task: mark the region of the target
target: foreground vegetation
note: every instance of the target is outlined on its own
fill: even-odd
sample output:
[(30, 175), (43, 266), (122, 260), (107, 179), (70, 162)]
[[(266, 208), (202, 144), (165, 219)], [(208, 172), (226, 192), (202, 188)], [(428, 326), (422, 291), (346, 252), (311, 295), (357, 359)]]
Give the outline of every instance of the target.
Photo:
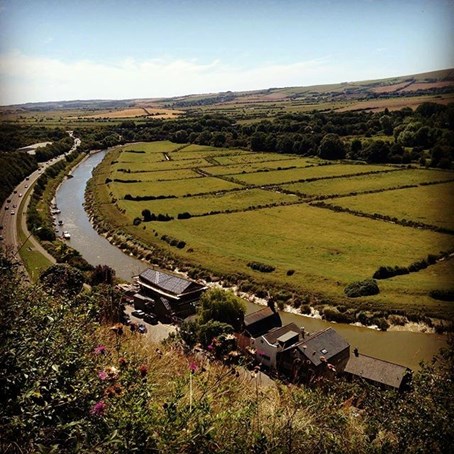
[(344, 383), (339, 379), (332, 383), (320, 382), (309, 389), (279, 384), (264, 386), (242, 367), (225, 365), (210, 354), (194, 356), (178, 339), (159, 345), (153, 344), (121, 325), (111, 325), (119, 315), (117, 296), (111, 287), (101, 285), (81, 293), (82, 282), (78, 273), (68, 267), (64, 273), (56, 268), (45, 274), (40, 285), (24, 287), (11, 262), (2, 255), (0, 273), (0, 341), (0, 450), (6, 453), (51, 452), (166, 452), (170, 453), (225, 452), (265, 452), (272, 453), (317, 452), (445, 452), (453, 442), (452, 373), (454, 369), (452, 350), (447, 351), (430, 366), (426, 365), (414, 378), (413, 388), (407, 395), (382, 391), (359, 384)]

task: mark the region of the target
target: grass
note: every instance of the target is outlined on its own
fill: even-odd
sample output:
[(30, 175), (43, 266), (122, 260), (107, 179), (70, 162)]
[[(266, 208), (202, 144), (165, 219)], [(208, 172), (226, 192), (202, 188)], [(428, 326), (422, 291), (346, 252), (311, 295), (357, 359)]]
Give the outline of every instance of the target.
[(242, 182), (255, 185), (278, 184), (299, 180), (313, 178), (317, 178), (335, 176), (346, 176), (354, 174), (363, 173), (374, 171), (389, 170), (391, 167), (382, 166), (362, 165), (340, 164), (331, 164), (326, 166), (318, 166), (307, 168), (298, 169), (278, 170), (262, 173), (243, 174), (231, 175), (235, 179)]
[[(452, 173), (425, 169), (399, 169), (392, 166), (339, 163), (286, 170), (256, 171), (270, 165), (323, 163), (314, 159), (308, 160), (286, 155), (235, 151), (235, 155), (226, 156), (227, 150), (219, 150), (217, 160), (225, 165), (207, 167), (195, 165), (192, 169), (181, 169), (180, 164), (185, 160), (149, 163), (147, 157), (176, 145), (159, 143), (143, 145), (148, 153), (135, 155), (137, 159), (130, 167), (154, 166), (154, 172), (125, 175), (152, 180), (139, 183), (103, 183), (113, 168), (108, 163), (122, 153), (117, 150), (97, 169), (95, 182), (100, 183), (97, 196), (105, 220), (150, 246), (158, 246), (186, 262), (207, 269), (220, 276), (242, 273), (263, 286), (277, 285), (299, 295), (309, 294), (358, 308), (399, 309), (454, 319), (452, 304), (433, 300), (427, 295), (430, 290), (450, 287), (444, 272), (452, 271), (450, 266), (433, 266), (424, 271), (380, 282), (381, 294), (371, 297), (347, 301), (342, 290), (349, 283), (371, 277), (379, 266), (407, 266), (426, 257), (454, 247), (453, 236), (332, 211), (311, 206), (301, 200), (296, 204), (282, 205), (299, 201), (295, 196), (282, 193), (279, 189), (297, 189), (314, 196), (345, 192), (374, 190), (452, 178)], [(335, 204), (369, 212), (376, 212), (431, 224), (452, 225), (452, 215), (446, 215), (454, 183), (443, 183), (429, 186), (335, 199)], [(212, 211), (243, 210), (239, 212), (163, 222), (148, 222), (134, 228), (132, 222), (145, 208), (156, 214), (169, 214), (175, 217), (178, 213), (189, 212), (194, 215)], [(248, 189), (217, 177), (187, 178), (198, 170), (227, 172), (240, 167), (245, 171), (234, 176), (250, 184), (276, 184), (276, 190)], [(121, 200), (126, 193), (134, 195), (175, 195), (177, 198), (138, 202)], [(273, 265), (277, 270), (268, 274), (251, 270), (246, 264), (252, 261)], [(206, 162), (204, 158), (213, 154), (212, 148), (206, 146), (206, 157), (199, 144), (186, 153), (200, 153), (200, 158), (189, 162)], [(185, 242), (187, 246), (181, 250), (170, 246), (161, 239), (164, 234)], [(300, 178), (322, 178), (334, 176), (338, 178), (286, 186), (285, 182)], [(240, 188), (230, 192), (200, 196), (195, 194)], [(276, 203), (280, 206), (249, 210), (250, 207)], [(351, 177), (362, 172), (382, 172)], [(296, 271), (292, 276), (286, 276), (289, 269)], [(157, 181), (168, 175), (170, 181)], [(118, 198), (116, 204), (112, 204), (112, 197)], [(164, 164), (168, 170), (159, 170)]]
[(454, 173), (450, 172), (442, 172), (434, 170), (414, 169), (402, 169), (401, 171), (382, 173), (367, 176), (367, 178), (360, 176), (328, 180), (322, 180), (284, 185), (282, 187), (283, 189), (309, 195), (321, 195), (325, 196), (333, 194), (349, 194), (353, 192), (361, 192), (375, 190), (394, 188), (404, 185), (410, 185), (443, 180), (454, 179)]
[(53, 264), (44, 256), (40, 252), (33, 248), (32, 244), (27, 235), (22, 228), (22, 209), (19, 209), (17, 213), (17, 236), (19, 243), (19, 253), (29, 276), (30, 276), (32, 282), (36, 282), (42, 272)]
[(347, 208), (369, 213), (377, 213), (403, 219), (411, 220), (448, 228), (454, 228), (454, 213), (452, 209), (454, 205), (454, 182), (441, 184), (389, 191), (385, 193), (359, 195), (355, 197), (347, 197), (335, 200), (335, 204)]
[(194, 215), (204, 214), (210, 211), (236, 210), (243, 209), (253, 206), (287, 202), (294, 202), (295, 198), (288, 195), (257, 189), (247, 189), (237, 192), (222, 193), (217, 195), (203, 196), (198, 196), (186, 198), (178, 198), (170, 201), (166, 199), (160, 200), (153, 200), (139, 203), (137, 202), (122, 200), (118, 202), (120, 209), (126, 209), (128, 216), (141, 217), (141, 213), (145, 206), (153, 213), (167, 213), (172, 216), (176, 217), (179, 213), (188, 212)]

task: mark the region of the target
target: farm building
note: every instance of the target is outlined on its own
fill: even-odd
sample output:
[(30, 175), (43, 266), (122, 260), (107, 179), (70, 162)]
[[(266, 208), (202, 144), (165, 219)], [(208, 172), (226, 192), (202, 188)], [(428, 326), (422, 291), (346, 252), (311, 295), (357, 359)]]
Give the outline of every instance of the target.
[(170, 319), (175, 317), (182, 318), (195, 313), (195, 304), (206, 289), (206, 287), (194, 281), (183, 278), (167, 272), (152, 269), (148, 268), (138, 276), (137, 283), (140, 288), (139, 292), (134, 297), (134, 303), (136, 308), (155, 313), (160, 317)]

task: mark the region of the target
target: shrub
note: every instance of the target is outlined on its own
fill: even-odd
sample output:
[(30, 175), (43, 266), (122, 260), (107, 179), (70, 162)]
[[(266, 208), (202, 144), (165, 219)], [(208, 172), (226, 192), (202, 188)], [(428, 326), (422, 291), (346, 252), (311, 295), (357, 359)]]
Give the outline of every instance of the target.
[(261, 263), (257, 262), (250, 262), (246, 265), (249, 267), (254, 270), (262, 272), (272, 272), (276, 269), (275, 268), (274, 266)]
[(288, 270), (286, 274), (288, 275), (286, 276), (292, 276), (295, 272), (295, 270), (291, 269), (289, 270)]
[(188, 212), (182, 212), (184, 213), (180, 213), (177, 215), (177, 219), (188, 219), (192, 217), (192, 215)]
[(345, 287), (344, 292), (348, 297), (353, 298), (364, 296), (377, 295), (380, 291), (377, 282), (373, 279), (365, 279), (367, 280), (354, 282)]
[(133, 224), (135, 226), (136, 226), (140, 225), (142, 221), (141, 218), (137, 217), (135, 219), (134, 217)]
[(432, 290), (428, 293), (431, 298), (443, 301), (454, 301), (454, 291), (453, 289), (449, 290), (442, 290), (434, 289), (436, 290)]

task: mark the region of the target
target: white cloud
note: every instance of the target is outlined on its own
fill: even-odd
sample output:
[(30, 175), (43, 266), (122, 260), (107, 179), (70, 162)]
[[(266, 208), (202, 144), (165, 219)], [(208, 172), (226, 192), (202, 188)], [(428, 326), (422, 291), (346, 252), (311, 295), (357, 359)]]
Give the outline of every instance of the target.
[[(251, 90), (255, 89), (339, 82), (349, 79), (346, 68), (334, 67), (327, 58), (290, 64), (269, 64), (254, 68), (243, 68), (230, 66), (218, 60), (203, 64), (194, 60), (178, 60), (170, 61), (157, 59), (145, 61), (127, 59), (108, 64), (84, 60), (68, 62), (48, 58), (27, 56), (19, 52), (0, 55), (0, 104), (4, 105), (27, 102), (84, 99), (114, 99), (160, 97), (233, 90)], [(356, 81), (360, 76), (371, 77), (367, 73), (361, 75), (357, 73)]]

